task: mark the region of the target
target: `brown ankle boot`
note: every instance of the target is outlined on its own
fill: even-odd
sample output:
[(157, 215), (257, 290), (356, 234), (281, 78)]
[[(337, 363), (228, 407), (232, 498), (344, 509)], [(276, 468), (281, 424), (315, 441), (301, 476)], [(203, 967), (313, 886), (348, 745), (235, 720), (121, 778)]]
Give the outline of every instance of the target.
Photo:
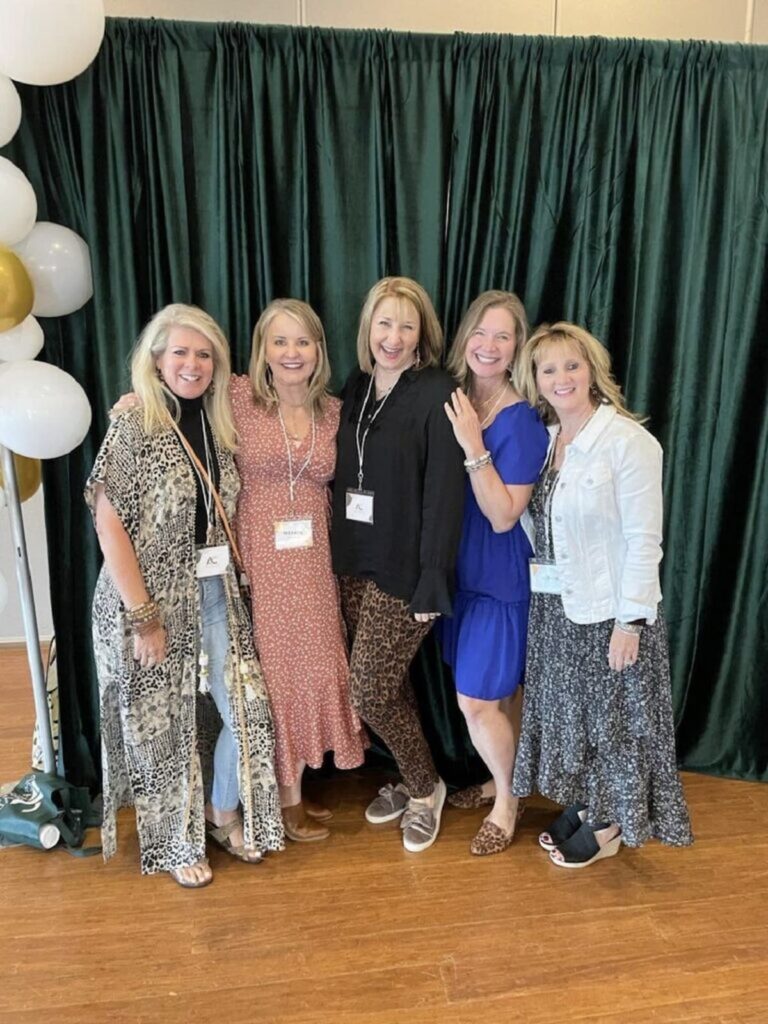
[(302, 801), (295, 805), (283, 807), (282, 811), (285, 833), (288, 838), (296, 842), (311, 842), (324, 840), (331, 834), (328, 828), (307, 816)]

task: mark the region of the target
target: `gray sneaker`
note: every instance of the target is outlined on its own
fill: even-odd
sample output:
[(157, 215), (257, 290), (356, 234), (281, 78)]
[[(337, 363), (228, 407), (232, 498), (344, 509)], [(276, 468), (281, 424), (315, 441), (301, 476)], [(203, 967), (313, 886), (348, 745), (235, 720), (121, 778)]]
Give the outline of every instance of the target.
[(435, 804), (433, 808), (415, 800), (411, 800), (403, 816), (400, 826), (403, 831), (403, 846), (410, 852), (420, 852), (430, 847), (435, 841), (439, 832), (441, 817), (447, 791), (447, 787), (443, 780), (439, 779), (435, 788)]
[(378, 797), (370, 803), (365, 812), (366, 820), (374, 824), (379, 824), (391, 821), (399, 817), (406, 810), (410, 797), (409, 791), (401, 782), (394, 786), (388, 784), (380, 789)]

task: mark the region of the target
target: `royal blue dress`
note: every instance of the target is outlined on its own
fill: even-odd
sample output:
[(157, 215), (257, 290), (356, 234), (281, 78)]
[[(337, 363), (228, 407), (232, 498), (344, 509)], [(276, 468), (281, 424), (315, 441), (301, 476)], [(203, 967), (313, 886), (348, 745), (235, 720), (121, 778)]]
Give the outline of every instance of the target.
[[(466, 488), (462, 534), (456, 570), (457, 588), (452, 619), (441, 619), (439, 632), (444, 660), (452, 667), (458, 693), (486, 700), (498, 700), (512, 695), (523, 678), (530, 592), (528, 561), (533, 551), (520, 522), (504, 533), (496, 534), (478, 506), (468, 478)], [(548, 445), (548, 434), (536, 411), (525, 402), (519, 402), (502, 410), (482, 435), (502, 482), (508, 485), (535, 484), (543, 465)]]

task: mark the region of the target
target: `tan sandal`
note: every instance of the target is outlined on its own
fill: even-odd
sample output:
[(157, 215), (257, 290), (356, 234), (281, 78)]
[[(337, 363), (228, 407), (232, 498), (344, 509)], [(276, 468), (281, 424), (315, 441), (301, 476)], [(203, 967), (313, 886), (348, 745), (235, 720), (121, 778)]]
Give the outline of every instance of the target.
[[(208, 859), (204, 859), (194, 865), (190, 865), (169, 870), (168, 874), (180, 887), (190, 889), (197, 889), (208, 886), (213, 880), (213, 874), (210, 870)], [(195, 881), (185, 879), (181, 873), (188, 867), (198, 867), (203, 866), (209, 869), (209, 874), (201, 880)]]
[(295, 842), (313, 842), (325, 840), (331, 835), (327, 827), (307, 815), (303, 802), (296, 804), (282, 807), (283, 823), (286, 837)]
[(242, 828), (242, 822), (238, 817), (220, 826), (206, 819), (206, 835), (214, 842), (229, 854), (246, 863), (257, 864), (263, 860), (263, 854), (257, 849), (247, 847), (243, 845), (235, 846), (230, 839), (231, 833), (238, 828)]
[(333, 812), (329, 809), (318, 803), (304, 799), (303, 804), (306, 815), (317, 821), (327, 821), (333, 819)]

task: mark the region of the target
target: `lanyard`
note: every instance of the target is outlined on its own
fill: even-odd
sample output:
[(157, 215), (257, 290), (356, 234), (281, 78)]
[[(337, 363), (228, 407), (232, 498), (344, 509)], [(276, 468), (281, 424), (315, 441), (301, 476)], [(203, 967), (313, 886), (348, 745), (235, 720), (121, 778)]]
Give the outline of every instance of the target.
[(356, 429), (356, 444), (358, 459), (358, 490), (362, 490), (364, 469), (364, 459), (365, 445), (368, 433), (373, 423), (383, 408), (397, 381), (389, 389), (383, 397), (378, 407), (373, 413), (364, 431), (361, 439), (360, 432), (364, 415), (371, 393), (374, 381), (374, 373), (372, 373), (364, 401), (361, 408)]
[(554, 470), (554, 456), (556, 448), (556, 438), (555, 438), (544, 472), (545, 496), (543, 509), (544, 513), (545, 545), (544, 559), (554, 558), (554, 553), (551, 544), (551, 515), (552, 497), (560, 475), (560, 470)]
[(289, 486), (290, 501), (293, 503), (295, 494), (295, 487), (303, 473), (307, 469), (311, 462), (315, 448), (316, 438), (316, 429), (315, 408), (312, 409), (311, 428), (311, 443), (309, 452), (294, 477), (292, 452), (290, 443), (280, 407), (278, 401), (277, 410), (280, 423), (286, 448), (288, 464)]
[(210, 544), (213, 537), (213, 529), (215, 520), (214, 501), (211, 488), (213, 479), (212, 466), (212, 460), (209, 445), (204, 414), (202, 409), (200, 413), (202, 428), (207, 477), (205, 481), (194, 459), (192, 462), (192, 466), (200, 485), (204, 503), (207, 523), (207, 529), (206, 542)]

